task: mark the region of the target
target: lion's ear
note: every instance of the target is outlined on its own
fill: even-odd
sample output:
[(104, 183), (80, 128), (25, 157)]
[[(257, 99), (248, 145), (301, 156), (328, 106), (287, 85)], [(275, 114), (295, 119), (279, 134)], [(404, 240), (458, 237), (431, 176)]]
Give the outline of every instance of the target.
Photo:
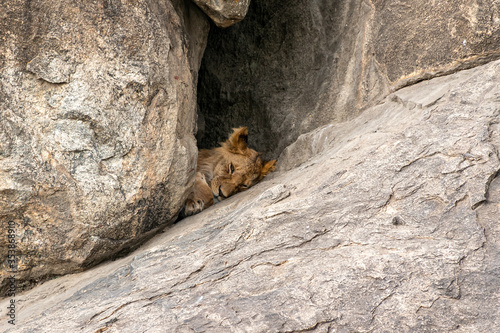
[(275, 171), (277, 161), (275, 160), (270, 160), (272, 161), (265, 162), (261, 170), (261, 174), (260, 177), (261, 179), (268, 175), (270, 173), (274, 171)]
[(230, 149), (233, 152), (238, 153), (242, 153), (247, 149), (248, 133), (248, 128), (246, 127), (239, 127), (241, 128), (236, 128), (232, 130), (235, 132), (233, 132), (225, 143), (226, 143), (226, 147)]

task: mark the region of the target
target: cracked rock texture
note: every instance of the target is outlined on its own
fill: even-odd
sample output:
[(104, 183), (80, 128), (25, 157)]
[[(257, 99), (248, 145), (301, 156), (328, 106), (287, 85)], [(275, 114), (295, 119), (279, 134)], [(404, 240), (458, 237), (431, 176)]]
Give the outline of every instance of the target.
[(202, 148), (209, 148), (223, 140), (232, 127), (246, 125), (258, 132), (248, 140), (259, 151), (268, 152), (269, 157), (276, 157), (300, 135), (327, 124), (352, 119), (368, 106), (373, 105), (395, 89), (429, 78), (480, 65), (500, 57), (500, 1), (464, 0), (445, 1), (399, 0), (290, 0), (286, 5), (280, 0), (252, 0), (246, 19), (229, 29), (212, 29), (200, 72), (199, 96), (200, 111), (205, 120), (205, 131), (198, 134)]
[(67, 0), (33, 1), (10, 0), (2, 2), (0, 13), (0, 259), (0, 281), (7, 277), (7, 224), (15, 221), (17, 248), (18, 286), (49, 276), (74, 272), (109, 257), (124, 248), (132, 246), (161, 226), (172, 222), (184, 201), (184, 190), (189, 184), (196, 161), (195, 127), (197, 74), (208, 33), (209, 23), (202, 11), (190, 1), (176, 0), (101, 1), (77, 2)]
[[(278, 170), (273, 177), (194, 216), (181, 221), (126, 258), (101, 265), (88, 271), (50, 281), (18, 297), (18, 325), (11, 329), (3, 319), (0, 327), (8, 332), (225, 332), (495, 332), (500, 326), (500, 155), (500, 65), (498, 61), (483, 66), (427, 81), (399, 90), (351, 121), (323, 127), (302, 136), (281, 154)], [(0, 312), (5, 313), (8, 299), (0, 303)]]

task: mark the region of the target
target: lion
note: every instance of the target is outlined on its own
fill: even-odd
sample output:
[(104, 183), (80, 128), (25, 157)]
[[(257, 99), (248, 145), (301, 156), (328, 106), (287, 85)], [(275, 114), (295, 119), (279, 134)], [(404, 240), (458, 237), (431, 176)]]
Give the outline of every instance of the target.
[(276, 168), (276, 160), (273, 160), (264, 162), (260, 154), (247, 146), (248, 130), (247, 126), (233, 129), (233, 132), (225, 142), (221, 143), (220, 147), (214, 148), (209, 150), (205, 149), (200, 150), (198, 155), (196, 175), (192, 191), (189, 195), (185, 203), (184, 212), (185, 216), (196, 214), (218, 202), (227, 198), (236, 193), (246, 190), (260, 181)]

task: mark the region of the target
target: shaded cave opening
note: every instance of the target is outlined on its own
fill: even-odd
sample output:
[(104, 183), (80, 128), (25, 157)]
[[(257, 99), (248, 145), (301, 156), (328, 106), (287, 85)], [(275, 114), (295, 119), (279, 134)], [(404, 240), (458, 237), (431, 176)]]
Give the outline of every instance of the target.
[[(293, 143), (301, 135), (329, 123), (346, 121), (358, 113), (354, 106), (355, 93), (349, 91), (357, 89), (354, 83), (348, 80), (347, 68), (356, 45), (355, 38), (345, 38), (345, 36), (356, 36), (360, 29), (360, 23), (348, 24), (346, 17), (362, 22), (361, 17), (366, 14), (357, 2), (350, 0), (327, 1), (323, 0), (298, 0), (286, 5), (277, 0), (252, 0), (247, 15), (243, 20), (228, 28), (219, 28), (212, 22), (207, 43), (199, 71), (197, 91), (198, 132), (196, 137), (199, 149), (208, 149), (216, 147), (226, 139), (232, 128), (247, 126), (249, 130), (248, 141), (250, 147), (262, 153), (264, 159), (276, 159), (286, 147)], [(346, 84), (350, 90), (339, 93)]]
[[(245, 126), (249, 129), (248, 142), (250, 147), (262, 153), (265, 159), (276, 158), (278, 153), (274, 151), (279, 137), (272, 128), (270, 116), (264, 101), (254, 95), (257, 77), (251, 74), (251, 60), (246, 64), (241, 63), (241, 57), (247, 57), (249, 49), (257, 37), (258, 31), (250, 35), (246, 32), (256, 23), (255, 4), (251, 3), (247, 16), (244, 20), (229, 28), (219, 28), (211, 21), (210, 31), (206, 48), (198, 74), (197, 101), (197, 132), (196, 137), (198, 149), (210, 149), (218, 146), (227, 139), (233, 128)], [(243, 42), (247, 45), (238, 45)]]

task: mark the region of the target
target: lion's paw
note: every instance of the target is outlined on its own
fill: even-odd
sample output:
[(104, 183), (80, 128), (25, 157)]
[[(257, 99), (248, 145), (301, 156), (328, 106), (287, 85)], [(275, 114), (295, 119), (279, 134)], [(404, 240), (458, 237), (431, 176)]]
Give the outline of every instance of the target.
[(197, 200), (187, 199), (185, 204), (184, 211), (184, 215), (186, 216), (190, 216), (198, 213), (202, 211), (203, 210), (205, 205), (203, 201), (200, 199)]

